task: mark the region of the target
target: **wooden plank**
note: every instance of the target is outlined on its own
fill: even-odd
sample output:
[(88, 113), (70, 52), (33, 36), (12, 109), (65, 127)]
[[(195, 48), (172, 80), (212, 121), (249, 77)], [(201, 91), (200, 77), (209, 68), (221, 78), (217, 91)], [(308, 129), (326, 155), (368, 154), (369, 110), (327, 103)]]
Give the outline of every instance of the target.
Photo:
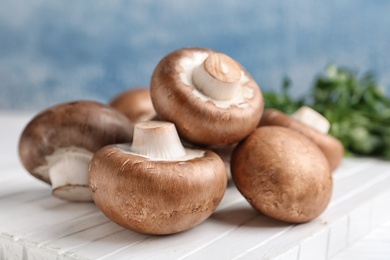
[[(219, 208), (223, 208), (228, 206), (235, 202), (236, 201), (240, 201), (246, 203), (244, 199), (242, 197), (234, 187), (230, 187), (226, 193), (226, 195), (220, 205)], [(94, 247), (99, 249), (100, 250), (101, 250), (106, 247), (101, 246), (102, 240), (101, 242), (99, 238), (97, 238), (92, 241), (91, 242), (92, 245), (88, 245), (88, 247)], [(112, 237), (112, 239), (116, 241), (118, 240), (116, 236), (116, 235), (111, 236), (110, 233), (108, 234), (101, 234), (104, 236), (102, 236), (105, 240), (107, 242), (106, 236)], [(75, 240), (74, 235), (76, 238), (80, 234), (76, 233), (71, 235), (70, 235), (65, 239), (70, 240)], [(124, 241), (126, 242), (123, 248), (127, 248), (129, 244), (136, 243), (132, 240), (131, 241)], [(93, 254), (92, 259), (97, 257), (96, 252), (99, 252), (95, 250), (90, 250)], [(126, 230), (123, 231), (125, 232), (137, 234), (131, 237), (133, 238), (141, 235), (136, 233)], [(55, 246), (52, 246), (50, 243), (45, 246), (51, 248), (55, 248)], [(77, 247), (73, 246), (71, 251), (76, 250), (77, 252)], [(73, 253), (67, 253), (64, 255), (72, 255)], [(53, 241), (51, 243), (55, 244), (57, 242)], [(119, 236), (122, 236), (120, 232)], [(117, 248), (116, 250), (121, 250)], [(144, 236), (142, 234), (141, 237)], [(140, 241), (136, 241), (137, 243)], [(82, 245), (84, 244), (80, 244), (80, 246)], [(154, 238), (153, 236), (150, 237)], [(110, 242), (107, 243), (111, 244)], [(203, 238), (202, 241), (204, 241)]]
[[(148, 257), (152, 257), (156, 253), (168, 256), (174, 258), (182, 257), (183, 252), (185, 256), (191, 256), (191, 257), (195, 254), (194, 258), (196, 258), (196, 252), (205, 248), (212, 248), (204, 255), (210, 256), (214, 256), (209, 253), (215, 252), (215, 248), (220, 248), (217, 244), (208, 242), (206, 243), (203, 241), (197, 244), (193, 242), (191, 245), (192, 250), (188, 249), (187, 252), (176, 249), (180, 247), (179, 244), (171, 243), (165, 239), (164, 242), (161, 242), (161, 249), (155, 247), (155, 242), (151, 253), (150, 254), (142, 252), (142, 248), (145, 248), (144, 242), (137, 245), (133, 247), (128, 247), (122, 250), (120, 250), (112, 257), (120, 257), (125, 256), (131, 253), (132, 257), (137, 257), (138, 247), (140, 252), (140, 254)], [(218, 240), (222, 239), (221, 241), (230, 235), (230, 232), (225, 230), (225, 234), (223, 236), (216, 234), (214, 239), (211, 241), (219, 241), (215, 243), (225, 244), (229, 244), (227, 243), (221, 242)], [(206, 226), (208, 222), (218, 215), (220, 211), (217, 211), (210, 219), (200, 226)], [(245, 234), (246, 237), (249, 237), (248, 232), (242, 231), (242, 234)], [(242, 203), (249, 208), (248, 204), (243, 201)], [(233, 234), (237, 232), (235, 227), (234, 231), (231, 231)], [(233, 240), (238, 237), (233, 235), (232, 235)], [(229, 214), (224, 213), (223, 216), (229, 216)], [(237, 212), (242, 212), (243, 210), (241, 209)], [(219, 253), (217, 257), (222, 257)], [(230, 220), (235, 218), (228, 217)], [(206, 241), (210, 240), (208, 236)], [(245, 241), (241, 244), (247, 244)], [(207, 233), (208, 232), (204, 232), (203, 236)], [(148, 240), (148, 244), (152, 242)], [(230, 253), (227, 257), (231, 257)], [(243, 225), (245, 225), (245, 221), (244, 223), (239, 228)], [(247, 220), (251, 222), (251, 219)], [(182, 241), (184, 239), (179, 239)], [(198, 227), (200, 229), (202, 227)], [(238, 241), (241, 239), (237, 239)]]
[[(138, 243), (141, 243), (151, 238), (150, 236), (129, 231), (129, 230), (122, 229), (112, 234), (103, 236), (90, 243), (84, 245), (77, 248), (75, 247), (62, 254), (61, 257), (65, 259), (72, 259), (74, 255), (83, 259), (100, 259), (109, 258), (116, 253), (131, 247)], [(134, 259), (133, 254), (130, 258)]]
[[(203, 248), (197, 252), (193, 252), (190, 258), (195, 258), (201, 259), (207, 256), (212, 258), (217, 257), (221, 259), (229, 259), (235, 256), (233, 250), (219, 252), (214, 249), (216, 248), (220, 248), (224, 245), (231, 244), (235, 244), (234, 248), (241, 248), (237, 251), (243, 251), (248, 250), (252, 247), (258, 247), (264, 244), (269, 242), (268, 237), (273, 237), (273, 239), (280, 239), (278, 235), (283, 236), (285, 230), (280, 230), (280, 233), (272, 234), (268, 234), (264, 237), (256, 233), (258, 229), (255, 229), (254, 234), (251, 234), (251, 232), (246, 230), (245, 227), (247, 223), (245, 223), (232, 232)], [(335, 186), (335, 190), (342, 190), (343, 192), (335, 192), (332, 200), (342, 199), (343, 196), (348, 196), (349, 193), (354, 191), (354, 188), (350, 189), (349, 184), (351, 182), (356, 184), (360, 182), (365, 183), (367, 179), (365, 172), (361, 172), (359, 167), (357, 167), (353, 170), (359, 172), (355, 175), (348, 175), (348, 178), (342, 178), (340, 182), (336, 182)], [(263, 219), (256, 219), (253, 221), (259, 225), (266, 221)], [(377, 165), (377, 170), (382, 170), (386, 168), (379, 168), (384, 165)], [(236, 234), (244, 234), (245, 239)], [(243, 242), (237, 245), (234, 241), (241, 241)], [(369, 176), (369, 179), (372, 180), (372, 177)], [(265, 228), (261, 228), (262, 232)], [(277, 231), (277, 228), (272, 230)], [(371, 167), (373, 165), (370, 161)], [(345, 193), (346, 190), (350, 191)], [(378, 181), (383, 179), (380, 178)], [(345, 187), (349, 188), (347, 189)]]
[[(117, 252), (111, 256), (115, 259), (131, 255), (131, 257), (135, 259), (140, 258), (153, 258), (153, 256), (163, 255), (168, 258), (174, 259), (181, 255), (185, 254), (195, 248), (204, 246), (206, 244), (222, 236), (226, 233), (234, 229), (239, 225), (247, 220), (252, 218), (258, 214), (252, 210), (245, 211), (237, 211), (232, 214), (226, 215), (220, 215), (218, 220), (211, 218), (198, 226), (188, 231), (173, 235), (167, 236), (146, 236), (149, 238), (138, 242), (129, 241), (125, 247), (116, 249)], [(249, 207), (245, 201), (242, 201), (238, 203), (245, 207)], [(86, 251), (86, 257), (96, 258), (96, 255), (90, 256)], [(100, 244), (100, 241), (96, 241), (95, 247), (98, 248)], [(113, 236), (112, 239), (115, 240), (117, 236)], [(145, 248), (149, 248), (146, 252)], [(126, 231), (132, 233), (132, 231)], [(90, 245), (91, 248), (94, 245)]]
[[(356, 197), (350, 198), (342, 204), (338, 204), (326, 212), (319, 218), (311, 222), (301, 225), (297, 225), (284, 234), (283, 238), (271, 241), (261, 247), (253, 249), (242, 255), (242, 259), (253, 259), (260, 256), (271, 258), (276, 257), (289, 249), (294, 248), (297, 243), (300, 247), (300, 244), (303, 240), (316, 234), (322, 232), (326, 232), (329, 227), (330, 227), (343, 217), (345, 216), (349, 219), (349, 213), (362, 204), (372, 202), (372, 198), (384, 192), (390, 200), (390, 193), (388, 190), (390, 183), (390, 179), (377, 183), (369, 189), (356, 195)], [(348, 238), (350, 230), (349, 220), (342, 223), (347, 224), (348, 232)], [(345, 233), (345, 230), (341, 231)]]
[(390, 163), (374, 159), (362, 158), (347, 158), (334, 174), (335, 188), (331, 202), (327, 210), (317, 219), (303, 225), (289, 225), (269, 219), (253, 210), (231, 182), (219, 208), (210, 218), (200, 225), (186, 232), (169, 236), (152, 236), (136, 233), (122, 228), (109, 220), (91, 203), (70, 203), (59, 200), (51, 196), (51, 190), (49, 186), (31, 177), (23, 168), (17, 158), (17, 142), (22, 129), (31, 117), (26, 115), (6, 116), (0, 114), (0, 125), (5, 126), (0, 131), (8, 138), (0, 149), (0, 186), (0, 259), (146, 259), (180, 259), (187, 258), (248, 259), (264, 257), (283, 259), (310, 259), (314, 252), (322, 252), (321, 256), (337, 256), (343, 248), (358, 243), (360, 238), (386, 221), (390, 219), (390, 207), (383, 207), (390, 199)]
[(363, 238), (344, 250), (340, 253), (331, 258), (331, 260), (359, 259), (368, 259), (385, 260), (389, 259), (390, 253), (390, 221), (375, 230)]
[[(222, 209), (220, 215), (233, 222), (233, 224), (237, 224), (238, 223), (234, 223), (234, 220), (241, 217), (240, 214), (242, 214), (243, 210), (239, 209), (235, 211), (238, 215), (236, 218), (232, 218), (230, 213), (230, 216), (222, 211), (224, 205), (226, 205), (225, 208), (233, 207), (232, 206), (232, 204), (228, 204), (230, 200), (234, 200), (235, 197), (239, 197), (236, 199), (240, 201), (241, 205), (243, 208), (247, 207), (247, 211), (249, 209), (251, 210), (248, 204), (242, 198), (233, 187), (230, 187), (227, 193), (227, 197), (225, 198), (229, 198), (229, 201), (226, 201), (222, 203), (221, 204)], [(161, 243), (164, 248), (168, 250), (167, 251), (172, 251), (171, 246), (177, 247), (177, 244), (174, 243), (170, 245), (168, 240), (164, 238)], [(204, 248), (205, 246), (203, 237), (201, 238), (198, 245), (190, 244), (192, 251), (195, 250), (196, 252), (197, 248)], [(134, 248), (130, 249), (127, 245), (122, 251), (118, 249), (119, 250), (116, 256), (122, 255), (122, 254), (126, 255), (128, 254), (127, 250), (131, 250), (132, 254), (136, 257), (136, 254), (134, 255)], [(153, 236), (148, 243), (153, 243), (153, 247), (157, 250), (156, 251), (152, 250), (152, 255), (156, 252), (164, 253), (165, 251), (160, 249), (156, 248), (156, 244), (159, 244), (152, 240), (156, 240)], [(214, 239), (216, 238), (220, 238), (221, 230), (215, 230), (217, 231), (214, 235)], [(210, 222), (213, 218), (217, 220), (218, 220), (218, 212), (207, 222)], [(142, 249), (146, 245), (140, 245), (143, 243), (137, 243), (136, 245)], [(183, 250), (179, 252), (179, 254), (191, 252), (191, 250), (186, 252), (184, 248)], [(188, 239), (193, 241), (192, 236), (190, 233)], [(207, 231), (201, 233), (205, 233), (212, 227), (207, 227), (209, 228), (203, 228)], [(208, 239), (209, 243), (214, 240), (212, 239)], [(206, 227), (206, 223), (205, 223), (201, 225)], [(100, 247), (98, 242), (96, 246), (96, 247)], [(230, 208), (230, 212), (234, 212), (234, 211)], [(222, 234), (226, 233), (226, 229), (222, 233)], [(245, 234), (245, 231), (242, 231), (242, 234)], [(69, 239), (72, 239), (72, 236), (70, 236)], [(178, 252), (178, 250), (174, 251), (172, 252)], [(234, 227), (238, 225), (232, 225)], [(143, 252), (143, 250), (139, 251)], [(236, 207), (237, 205), (233, 206)], [(248, 219), (251, 220), (251, 218)], [(142, 252), (141, 255), (143, 254)], [(169, 252), (168, 253), (169, 256)]]
[(348, 243), (348, 239), (349, 227), (348, 223), (349, 219), (348, 216), (343, 216), (331, 224), (329, 230), (329, 238), (327, 250), (328, 250), (327, 255), (329, 257), (331, 257), (342, 251), (343, 249), (347, 247)]
[[(227, 198), (231, 199), (230, 200), (234, 198), (234, 196), (237, 196), (241, 199), (237, 199), (241, 201), (243, 207), (247, 207), (249, 208), (248, 204), (246, 204), (246, 202), (239, 197), (239, 195), (234, 189), (230, 188), (229, 191), (234, 190), (234, 192), (227, 192)], [(130, 248), (126, 247), (120, 254), (116, 254), (118, 255), (122, 254), (127, 255), (126, 249), (130, 250)], [(228, 205), (225, 207), (230, 208), (227, 206), (232, 206), (227, 200), (226, 202), (222, 203), (221, 204), (222, 207), (224, 204)], [(166, 239), (163, 239), (165, 240), (161, 243), (164, 247), (164, 244), (167, 245), (169, 241), (166, 241)], [(230, 220), (229, 221), (232, 219), (231, 216), (226, 215), (226, 218)], [(242, 210), (241, 208), (241, 210), (237, 210), (236, 212), (240, 212), (241, 215)], [(134, 249), (132, 248), (131, 250), (133, 254), (134, 253)], [(218, 219), (218, 215), (217, 214), (215, 218)], [(155, 242), (151, 242), (151, 243), (156, 244)], [(222, 214), (222, 216), (225, 216), (225, 214)], [(159, 252), (159, 250), (158, 250), (154, 252)], [(199, 246), (202, 247), (202, 244)], [(210, 219), (213, 219), (214, 215), (213, 217)], [(218, 237), (218, 233), (217, 231), (217, 235)], [(209, 228), (205, 229), (208, 230)], [(130, 233), (132, 232), (130, 231), (129, 231)], [(190, 235), (189, 235), (190, 237), (192, 236)], [(205, 241), (201, 242), (204, 243), (204, 242)], [(156, 239), (151, 239), (154, 240)], [(347, 181), (346, 183), (348, 183)], [(182, 253), (181, 251), (180, 253)], [(149, 242), (150, 244), (150, 241)]]

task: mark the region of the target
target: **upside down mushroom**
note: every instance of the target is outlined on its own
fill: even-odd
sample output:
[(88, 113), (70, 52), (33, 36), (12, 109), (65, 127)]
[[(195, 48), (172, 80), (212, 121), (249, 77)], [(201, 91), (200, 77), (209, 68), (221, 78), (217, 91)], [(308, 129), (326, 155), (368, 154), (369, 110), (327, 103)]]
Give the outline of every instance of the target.
[(183, 48), (172, 52), (163, 58), (156, 67), (153, 73), (151, 81), (151, 98), (158, 117), (162, 120), (169, 121), (174, 123), (181, 137), (193, 143), (210, 146), (227, 145), (233, 144), (243, 139), (256, 128), (260, 120), (264, 106), (262, 94), (258, 85), (244, 68), (237, 62), (225, 54), (204, 48)]
[(51, 185), (53, 195), (61, 199), (71, 201), (92, 201), (91, 193), (88, 186), (88, 166), (94, 152), (106, 145), (116, 143), (131, 142), (133, 132), (133, 124), (121, 113), (108, 106), (92, 101), (79, 101), (59, 104), (42, 111), (31, 120), (24, 129), (19, 140), (19, 157), (26, 170), (35, 177)]
[(288, 115), (275, 109), (266, 109), (263, 114), (259, 126), (270, 126), (272, 125), (290, 128), (306, 136), (310, 139), (319, 147), (326, 157), (329, 163), (331, 171), (334, 171), (340, 164), (344, 156), (344, 147), (340, 141), (327, 133), (329, 129), (330, 125), (327, 119), (311, 108), (305, 106), (296, 111), (292, 116), (288, 116)]
[(317, 217), (326, 209), (331, 197), (333, 186), (332, 175), (327, 161), (324, 155), (316, 145), (306, 137), (298, 132), (285, 127), (273, 126), (264, 126), (257, 129), (238, 145), (233, 153), (231, 162), (232, 178), (238, 189), (253, 207), (271, 218), (290, 223), (301, 223), (309, 221)]
[(122, 144), (106, 146), (98, 151), (94, 156), (91, 162), (89, 172), (89, 183), (93, 198), (99, 209), (111, 220), (128, 229), (142, 233), (153, 234), (171, 234), (186, 230), (199, 224), (213, 213), (223, 197), (227, 184), (227, 174), (222, 160), (212, 151), (184, 148), (173, 124), (169, 122), (155, 121), (148, 121), (135, 124), (133, 144)]

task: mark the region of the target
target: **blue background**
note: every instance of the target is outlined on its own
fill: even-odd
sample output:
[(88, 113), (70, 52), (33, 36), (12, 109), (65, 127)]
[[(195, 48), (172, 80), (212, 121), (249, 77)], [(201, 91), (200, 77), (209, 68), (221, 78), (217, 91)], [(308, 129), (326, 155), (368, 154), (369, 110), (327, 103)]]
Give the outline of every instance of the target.
[(187, 46), (207, 47), (226, 53), (241, 63), (252, 75), (263, 90), (279, 90), (283, 76), (289, 76), (293, 82), (292, 95), (299, 96), (307, 92), (315, 76), (331, 63), (349, 67), (364, 72), (368, 70), (374, 71), (383, 85), (388, 89), (390, 84), (390, 1), (380, 0), (365, 1), (361, 0), (341, 0), (317, 1), (313, 0), (285, 1), (278, 0), (212, 1), (205, 0), (189, 1), (159, 0), (123, 1), (119, 0), (99, 1), (0, 0), (0, 109), (38, 110), (62, 101), (82, 99), (91, 99), (106, 102), (120, 91), (137, 86), (148, 86), (153, 69), (161, 58), (175, 49)]

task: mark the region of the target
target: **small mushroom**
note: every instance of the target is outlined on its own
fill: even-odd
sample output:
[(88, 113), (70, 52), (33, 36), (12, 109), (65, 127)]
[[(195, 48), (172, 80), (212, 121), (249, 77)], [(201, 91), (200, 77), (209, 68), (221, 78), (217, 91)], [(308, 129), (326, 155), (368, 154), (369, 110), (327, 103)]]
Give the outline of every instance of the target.
[(262, 94), (258, 85), (244, 68), (234, 60), (225, 54), (204, 48), (184, 48), (172, 52), (163, 58), (156, 67), (153, 73), (151, 81), (151, 98), (157, 114), (161, 120), (169, 121), (174, 123), (181, 137), (193, 143), (204, 145), (227, 145), (236, 143), (244, 138), (255, 129), (260, 120), (264, 105)]
[(174, 124), (160, 121), (146, 121), (135, 125), (133, 144), (126, 145), (122, 144), (107, 146), (99, 150), (92, 159), (89, 171), (89, 183), (95, 203), (104, 214), (113, 221), (126, 228), (138, 232), (152, 234), (171, 234), (186, 230), (199, 224), (213, 213), (223, 197), (227, 184), (227, 177), (223, 161), (214, 153), (207, 150), (199, 150), (184, 148), (176, 131)]
[(51, 185), (53, 195), (61, 199), (71, 201), (92, 201), (91, 193), (88, 186), (88, 166), (94, 152), (106, 145), (116, 143), (131, 142), (133, 132), (133, 125), (123, 114), (108, 106), (92, 101), (79, 101), (59, 104), (43, 111), (36, 115), (27, 125), (21, 135), (19, 142), (19, 157), (26, 170), (35, 177)]
[(120, 93), (113, 98), (109, 103), (110, 106), (122, 112), (134, 123), (151, 120), (156, 114), (151, 100), (149, 88), (143, 88), (138, 88), (129, 89)]
[(340, 164), (344, 156), (344, 147), (340, 141), (327, 133), (330, 126), (329, 122), (320, 114), (308, 107), (303, 107), (292, 116), (289, 116), (282, 112), (275, 109), (266, 109), (263, 114), (259, 126), (267, 126), (271, 125), (287, 127), (297, 131), (311, 139), (322, 151), (325, 155), (330, 165), (331, 171), (334, 171)]
[(233, 180), (238, 189), (253, 207), (271, 218), (290, 223), (301, 223), (309, 221), (320, 215), (326, 208), (331, 198), (333, 183), (329, 165), (323, 153), (311, 140), (298, 132), (285, 127), (273, 126), (265, 126), (257, 129), (236, 147), (232, 156), (231, 166)]

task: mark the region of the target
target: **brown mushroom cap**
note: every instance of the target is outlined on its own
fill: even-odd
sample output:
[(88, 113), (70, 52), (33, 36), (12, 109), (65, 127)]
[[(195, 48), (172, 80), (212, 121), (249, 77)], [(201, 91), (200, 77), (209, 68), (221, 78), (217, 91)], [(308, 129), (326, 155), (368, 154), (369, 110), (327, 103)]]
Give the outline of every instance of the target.
[(120, 93), (113, 98), (109, 103), (110, 106), (122, 112), (134, 123), (138, 122), (152, 119), (156, 114), (151, 100), (149, 88), (135, 88), (133, 89), (129, 89)]
[(227, 178), (223, 162), (216, 154), (210, 151), (206, 151), (203, 156), (185, 161), (158, 161), (139, 155), (126, 152), (126, 146), (112, 145), (103, 148), (96, 153), (91, 161), (89, 175), (92, 196), (99, 209), (111, 220), (124, 227), (138, 232), (152, 234), (170, 234), (180, 232), (191, 228), (199, 224), (212, 214), (220, 202), (226, 189)]
[(133, 125), (123, 114), (108, 106), (92, 101), (80, 101), (76, 102), (63, 103), (49, 108), (36, 115), (28, 124), (22, 132), (19, 142), (19, 157), (26, 170), (35, 177), (51, 185), (48, 171), (36, 171), (40, 167), (48, 164), (47, 157), (53, 154), (59, 149), (71, 149), (75, 148), (85, 150), (93, 153), (103, 146), (116, 143), (131, 142), (133, 133)]
[(293, 118), (282, 112), (275, 109), (266, 109), (263, 114), (259, 126), (272, 126), (272, 125), (285, 127), (290, 128), (297, 131), (306, 136), (314, 142), (322, 151), (326, 157), (330, 165), (331, 171), (334, 171), (340, 164), (344, 156), (344, 148), (342, 144), (339, 140), (328, 134), (324, 134), (309, 126)]
[(238, 145), (233, 154), (231, 163), (233, 180), (239, 190), (252, 206), (264, 214), (275, 219), (291, 223), (300, 223), (309, 221), (317, 217), (326, 209), (331, 197), (333, 184), (332, 177), (326, 158), (316, 145), (306, 137), (298, 132), (285, 127), (271, 126), (266, 126), (257, 129)]
[[(224, 56), (223, 60), (227, 60), (233, 69), (240, 68), (239, 88), (234, 98), (225, 100), (216, 100), (206, 95), (194, 85), (192, 76), (195, 68), (201, 66), (204, 61), (213, 54), (224, 55), (209, 49), (199, 48), (184, 48), (172, 52), (163, 58), (154, 70), (151, 81), (151, 95), (153, 104), (157, 114), (162, 120), (169, 121), (174, 123), (181, 137), (193, 143), (204, 145), (220, 145), (233, 144), (246, 137), (249, 133), (255, 129), (259, 122), (263, 109), (263, 97), (258, 85), (242, 66), (229, 58)], [(220, 76), (228, 86), (232, 80), (236, 80), (236, 73), (233, 78)], [(218, 75), (219, 71), (210, 71), (211, 77)], [(213, 59), (213, 61), (205, 64), (207, 68), (211, 66), (217, 59)], [(216, 93), (224, 93), (225, 89), (217, 89)]]

